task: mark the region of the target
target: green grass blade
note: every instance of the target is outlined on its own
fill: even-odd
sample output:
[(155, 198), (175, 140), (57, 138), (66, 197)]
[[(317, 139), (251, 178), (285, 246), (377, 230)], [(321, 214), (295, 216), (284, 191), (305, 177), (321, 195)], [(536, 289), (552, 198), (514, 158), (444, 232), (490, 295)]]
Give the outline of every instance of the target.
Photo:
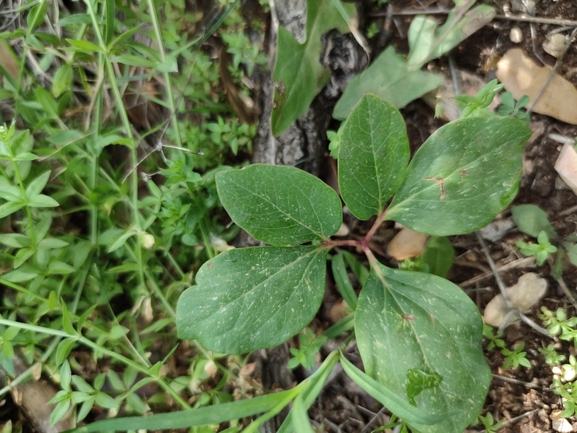
[(104, 37), (104, 42), (108, 45), (112, 40), (114, 36), (114, 24), (116, 8), (115, 7), (115, 0), (105, 0), (105, 17), (106, 21)]
[(331, 266), (333, 276), (337, 284), (337, 287), (343, 298), (352, 309), (354, 311), (357, 305), (357, 296), (351, 283), (346, 270), (343, 254), (340, 253), (332, 257)]
[(425, 413), (416, 407), (410, 405), (405, 399), (370, 377), (357, 368), (341, 354), (340, 360), (344, 370), (352, 380), (374, 398), (386, 406), (396, 415), (406, 420), (427, 425), (438, 423), (445, 418), (448, 414), (434, 415)]
[(148, 416), (118, 418), (94, 422), (86, 426), (66, 431), (65, 433), (84, 433), (108, 431), (123, 431), (144, 429), (151, 430), (161, 430), (176, 429), (220, 423), (235, 419), (247, 417), (270, 410), (288, 397), (293, 391), (291, 390), (234, 402), (177, 412), (159, 414)]

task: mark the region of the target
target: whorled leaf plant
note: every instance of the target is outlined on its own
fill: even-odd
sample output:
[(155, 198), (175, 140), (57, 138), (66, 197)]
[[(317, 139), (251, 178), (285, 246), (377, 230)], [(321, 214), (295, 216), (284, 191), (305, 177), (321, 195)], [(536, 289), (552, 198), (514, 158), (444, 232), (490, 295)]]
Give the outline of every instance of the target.
[[(184, 292), (177, 305), (177, 329), (183, 339), (198, 339), (205, 347), (216, 352), (243, 353), (279, 345), (303, 329), (313, 319), (321, 303), (325, 289), (326, 262), (331, 248), (357, 246), (366, 254), (371, 272), (359, 295), (354, 314), (354, 332), (366, 374), (341, 359), (346, 373), (417, 431), (431, 433), (459, 433), (474, 420), (481, 409), (491, 378), (481, 347), (482, 319), (475, 305), (460, 288), (439, 276), (390, 268), (378, 262), (368, 244), (382, 222), (390, 219), (419, 232), (439, 236), (463, 234), (483, 227), (508, 206), (517, 192), (521, 174), (523, 146), (531, 133), (524, 121), (490, 114), (462, 118), (438, 129), (422, 146), (411, 160), (405, 125), (399, 112), (391, 105), (372, 95), (365, 95), (346, 120), (338, 155), (340, 196), (353, 215), (364, 221), (376, 215), (375, 223), (363, 240), (332, 240), (342, 221), (341, 201), (334, 190), (316, 178), (294, 167), (258, 165), (219, 173), (215, 178), (221, 201), (235, 223), (269, 246), (229, 250), (204, 264), (198, 272), (195, 285)], [(298, 393), (298, 413), (292, 414), (281, 431), (293, 431), (302, 420), (303, 407), (309, 407), (319, 390)]]

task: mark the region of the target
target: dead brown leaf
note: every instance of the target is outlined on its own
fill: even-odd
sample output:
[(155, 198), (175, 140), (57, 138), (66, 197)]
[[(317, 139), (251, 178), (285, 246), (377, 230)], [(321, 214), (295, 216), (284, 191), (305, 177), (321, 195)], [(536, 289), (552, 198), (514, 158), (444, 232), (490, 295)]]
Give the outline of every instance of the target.
[(0, 64), (9, 75), (12, 79), (17, 80), (18, 77), (19, 67), (18, 63), (11, 48), (9, 48), (8, 42), (4, 40), (0, 40)]
[(219, 65), (221, 82), (225, 90), (228, 102), (229, 102), (235, 112), (243, 123), (253, 124), (259, 113), (252, 100), (248, 101), (246, 99), (234, 81), (228, 67), (231, 62), (231, 56), (221, 47), (220, 54)]
[[(577, 90), (571, 83), (554, 72), (547, 66), (540, 67), (519, 48), (515, 48), (508, 51), (498, 63), (496, 76), (504, 85), (506, 90), (512, 93), (515, 99), (519, 99), (522, 95), (527, 95), (533, 103), (543, 87), (547, 86), (544, 92), (533, 106), (532, 111), (553, 117), (564, 122), (577, 125)], [(548, 84), (551, 73), (553, 76)]]

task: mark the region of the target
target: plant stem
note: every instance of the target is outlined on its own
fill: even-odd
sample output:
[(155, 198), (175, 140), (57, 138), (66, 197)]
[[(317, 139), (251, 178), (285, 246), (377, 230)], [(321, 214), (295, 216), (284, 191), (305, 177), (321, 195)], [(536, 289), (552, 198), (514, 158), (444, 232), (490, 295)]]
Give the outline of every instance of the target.
[[(104, 60), (104, 64), (109, 80), (111, 89), (114, 96), (126, 135), (132, 140), (131, 151), (131, 163), (132, 167), (136, 167), (138, 160), (136, 145), (124, 103), (118, 87), (115, 73), (108, 52), (108, 48), (102, 36), (92, 1), (86, 0), (87, 9), (92, 21), (94, 34), (103, 50), (103, 54), (100, 58)], [(137, 277), (140, 286), (144, 288), (144, 266), (142, 254), (142, 244), (140, 235), (142, 232), (142, 223), (138, 205), (138, 174), (136, 169), (131, 176), (131, 200), (133, 224), (138, 234), (136, 237), (136, 244), (134, 253), (138, 267)], [(179, 397), (172, 396), (178, 401)], [(188, 406), (184, 400), (179, 403), (184, 403)], [(164, 387), (163, 382), (158, 382)]]
[[(30, 206), (26, 205), (25, 207), (28, 224), (27, 230), (30, 234), (31, 245), (32, 249), (37, 247), (37, 239), (34, 222)], [(28, 198), (26, 193), (26, 189), (23, 182), (19, 169), (18, 162), (12, 160), (12, 164), (16, 178), (20, 187), (22, 197), (28, 204)], [(12, 150), (13, 149), (9, 149), (12, 155), (10, 155), (14, 157)]]
[(176, 317), (175, 311), (168, 301), (166, 297), (156, 282), (153, 275), (150, 272), (150, 270), (145, 270), (145, 275), (148, 281), (152, 287), (156, 296), (160, 300), (166, 311), (172, 318)]
[[(158, 23), (157, 11), (153, 0), (148, 0), (148, 8), (150, 13), (155, 35), (159, 55), (162, 63), (166, 62), (165, 52), (159, 22)], [(176, 108), (174, 96), (171, 83), (171, 76), (169, 72), (164, 71), (165, 88), (168, 99), (168, 107), (172, 116), (168, 121), (172, 123), (176, 114)], [(177, 124), (174, 127), (174, 129), (177, 147), (182, 147), (182, 143), (181, 139), (180, 130)]]
[(184, 272), (176, 260), (171, 252), (167, 250), (165, 250), (164, 256), (168, 259), (170, 263), (178, 274), (179, 278), (182, 279), (186, 276)]
[(43, 302), (48, 301), (45, 298), (23, 287), (11, 282), (4, 279), (0, 278), (0, 284), (4, 285), (22, 293), (26, 295), (30, 296)]
[(58, 336), (64, 338), (71, 338), (77, 341), (77, 342), (90, 348), (96, 353), (100, 353), (132, 367), (141, 373), (156, 380), (159, 385), (176, 401), (185, 409), (190, 409), (190, 405), (173, 389), (168, 385), (160, 375), (154, 375), (150, 373), (150, 368), (142, 365), (118, 353), (100, 346), (82, 335), (73, 335), (66, 332), (10, 320), (0, 318), (0, 325), (18, 328), (48, 335)]
[(386, 212), (387, 211), (383, 210), (377, 216), (373, 225), (369, 231), (367, 233), (362, 241), (364, 245), (368, 245), (369, 242), (372, 238), (384, 220)]
[(330, 240), (326, 242), (325, 241), (324, 245), (331, 248), (333, 247), (344, 246), (350, 246), (360, 248), (362, 248), (363, 244), (362, 241), (354, 240)]

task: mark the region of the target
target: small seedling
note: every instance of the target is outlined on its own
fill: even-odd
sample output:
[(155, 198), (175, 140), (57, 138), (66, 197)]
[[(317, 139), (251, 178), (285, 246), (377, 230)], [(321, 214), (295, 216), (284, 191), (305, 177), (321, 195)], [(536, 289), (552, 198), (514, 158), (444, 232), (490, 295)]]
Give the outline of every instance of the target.
[(492, 327), (484, 323), (483, 328), (483, 337), (489, 341), (487, 348), (490, 351), (496, 348), (502, 349), (506, 346), (504, 340), (500, 337), (502, 337), (502, 333), (494, 334)]
[(503, 85), (501, 84), (495, 79), (486, 84), (475, 96), (461, 95), (455, 97), (458, 106), (462, 111), (462, 116), (479, 116), (486, 115), (490, 113), (487, 107), (490, 105), (493, 100), (495, 95), (503, 89)]
[(540, 231), (537, 237), (537, 244), (532, 243), (528, 243), (521, 240), (517, 241), (516, 245), (520, 252), (526, 256), (535, 256), (537, 265), (542, 265), (547, 259), (551, 255), (557, 252), (557, 248), (550, 243), (546, 231)]
[(530, 369), (531, 365), (529, 361), (526, 357), (526, 352), (523, 351), (524, 347), (524, 342), (520, 342), (512, 351), (506, 348), (502, 348), (501, 352), (506, 358), (503, 368), (506, 370), (512, 367), (515, 369), (519, 367), (519, 364)]
[(406, 259), (398, 264), (398, 268), (403, 270), (412, 271), (416, 271), (420, 272), (429, 273), (429, 265), (422, 262), (422, 258), (423, 257), (419, 256), (411, 259)]
[[(572, 416), (576, 413), (577, 402), (577, 358), (573, 355), (569, 355), (568, 363), (560, 364), (567, 359), (565, 355), (558, 353), (553, 344), (549, 344), (546, 348), (539, 349), (539, 352), (545, 356), (546, 363), (552, 366), (553, 378), (551, 388), (555, 394), (559, 395), (563, 399), (564, 410), (560, 416), (566, 418)], [(542, 313), (539, 317), (552, 335), (559, 336), (560, 339), (568, 341), (573, 340), (577, 347), (577, 317), (568, 318), (563, 309), (557, 309), (554, 313), (545, 306), (541, 307)]]
[(375, 22), (371, 22), (367, 29), (367, 38), (370, 39), (374, 38), (379, 32), (379, 30)]
[(503, 420), (501, 421), (496, 422), (493, 417), (491, 413), (487, 413), (487, 415), (483, 416), (479, 415), (478, 419), (480, 420), (483, 425), (486, 433), (495, 433), (503, 426), (504, 422)]
[(501, 94), (500, 99), (501, 104), (497, 110), (497, 114), (501, 115), (517, 117), (519, 119), (527, 123), (527, 125), (530, 121), (530, 117), (529, 114), (522, 110), (529, 102), (530, 100), (528, 96), (524, 94), (516, 103), (511, 92), (505, 92)]
[(531, 367), (530, 361), (526, 357), (526, 352), (523, 351), (524, 347), (524, 341), (519, 344), (512, 350), (507, 349), (505, 342), (502, 338), (502, 334), (495, 335), (491, 326), (485, 324), (483, 327), (483, 335), (489, 342), (486, 350), (492, 350), (496, 348), (499, 348), (501, 352), (506, 358), (503, 367), (506, 370), (512, 367), (517, 369), (520, 365), (529, 368)]
[(575, 317), (568, 319), (564, 310), (560, 308), (553, 312), (544, 306), (540, 308), (542, 312), (539, 317), (547, 327), (547, 331), (554, 336), (558, 335), (560, 339), (567, 341), (574, 340), (575, 347), (577, 347), (577, 331), (575, 328), (577, 325), (577, 317)]
[(267, 64), (268, 58), (262, 53), (257, 45), (252, 44), (247, 35), (242, 31), (232, 33), (222, 32), (222, 37), (227, 46), (227, 52), (232, 55), (232, 66), (236, 71), (241, 64), (245, 65), (248, 77), (252, 75), (256, 66), (263, 66)]
[(327, 137), (329, 141), (329, 146), (330, 156), (338, 160), (339, 149), (342, 138), (343, 126), (345, 124), (341, 124), (341, 126), (336, 132), (331, 130), (327, 130)]
[(537, 263), (541, 265), (552, 255), (556, 256), (552, 271), (553, 277), (560, 277), (563, 271), (565, 256), (569, 259), (570, 263), (577, 267), (577, 236), (571, 234), (565, 238), (560, 240), (556, 231), (550, 222), (547, 213), (535, 205), (529, 204), (525, 204), (512, 207), (512, 216), (519, 230), (537, 239), (537, 244), (518, 241), (517, 246), (524, 255), (531, 256), (535, 256)]
[(539, 352), (545, 356), (545, 360), (547, 364), (559, 364), (565, 360), (567, 356), (560, 354), (558, 354), (553, 344), (549, 344), (546, 348), (541, 348), (540, 347)]
[(291, 347), (290, 352), (293, 356), (289, 361), (288, 368), (296, 368), (299, 364), (307, 369), (311, 369), (315, 364), (315, 357), (324, 343), (327, 339), (326, 335), (317, 335), (309, 328), (305, 328), (305, 331), (299, 335), (300, 349), (292, 348)]

